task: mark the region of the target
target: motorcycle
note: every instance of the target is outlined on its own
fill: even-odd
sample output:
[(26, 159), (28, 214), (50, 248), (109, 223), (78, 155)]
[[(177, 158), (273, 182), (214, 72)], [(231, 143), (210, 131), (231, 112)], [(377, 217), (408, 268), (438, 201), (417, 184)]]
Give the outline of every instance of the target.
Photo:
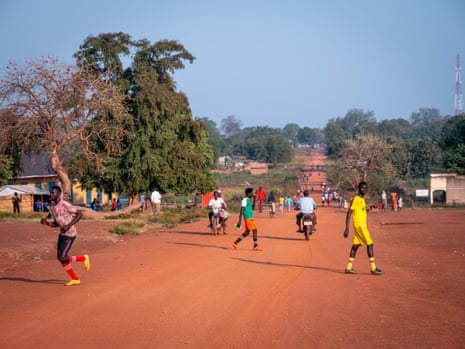
[(311, 214), (304, 214), (302, 218), (303, 224), (303, 231), (305, 238), (305, 240), (309, 240), (310, 239), (310, 235), (313, 235), (315, 232), (314, 223), (314, 213), (309, 213)]
[(228, 217), (228, 212), (224, 209), (220, 209), (215, 212), (213, 212), (212, 221), (212, 234), (215, 235), (220, 235), (221, 230), (222, 231), (224, 236), (225, 234), (226, 236), (226, 221)]

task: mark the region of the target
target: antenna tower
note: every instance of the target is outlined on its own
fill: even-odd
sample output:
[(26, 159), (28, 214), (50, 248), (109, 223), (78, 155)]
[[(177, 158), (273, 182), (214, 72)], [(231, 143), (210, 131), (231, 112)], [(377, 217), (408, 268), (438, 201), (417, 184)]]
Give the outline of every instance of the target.
[(454, 107), (455, 111), (455, 115), (459, 115), (463, 114), (463, 105), (462, 96), (461, 75), (460, 56), (461, 55), (457, 54), (456, 59), (456, 86), (455, 103)]

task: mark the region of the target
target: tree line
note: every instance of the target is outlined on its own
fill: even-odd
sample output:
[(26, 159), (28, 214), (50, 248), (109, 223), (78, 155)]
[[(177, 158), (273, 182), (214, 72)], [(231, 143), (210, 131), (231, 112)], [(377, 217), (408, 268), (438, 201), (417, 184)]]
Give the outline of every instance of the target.
[(431, 173), (456, 173), (460, 175), (465, 175), (465, 115), (449, 116), (441, 116), (438, 110), (434, 108), (422, 108), (417, 112), (412, 113), (409, 119), (393, 119), (377, 122), (372, 112), (365, 112), (359, 109), (350, 110), (344, 117), (329, 120), (325, 128), (325, 136), (327, 153), (332, 161), (327, 177), (333, 184), (346, 190), (351, 189), (356, 189), (358, 182), (362, 180), (369, 181), (374, 191), (379, 191), (390, 185), (396, 185), (400, 182), (428, 179)]
[(400, 118), (377, 121), (373, 112), (356, 109), (349, 110), (344, 117), (331, 118), (323, 129), (300, 128), (296, 123), (287, 124), (283, 129), (273, 129), (266, 127), (252, 127), (241, 129), (241, 121), (232, 116), (223, 119), (219, 130), (213, 121), (205, 119), (210, 136), (209, 141), (216, 157), (223, 155), (239, 155), (270, 163), (287, 162), (292, 159), (294, 146), (301, 144), (325, 147), (329, 160), (327, 177), (330, 183), (344, 191), (354, 191), (361, 180), (368, 181), (374, 190), (386, 188), (404, 181), (426, 180), (432, 172), (465, 174), (465, 115), (442, 116), (436, 108), (421, 108), (407, 119)]

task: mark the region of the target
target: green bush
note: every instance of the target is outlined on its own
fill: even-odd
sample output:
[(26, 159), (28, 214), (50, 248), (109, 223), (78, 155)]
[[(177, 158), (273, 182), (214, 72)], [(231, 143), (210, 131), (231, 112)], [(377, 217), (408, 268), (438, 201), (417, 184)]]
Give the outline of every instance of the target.
[(144, 222), (130, 221), (126, 221), (120, 223), (109, 229), (110, 232), (120, 235), (139, 235), (141, 231), (141, 230), (144, 226)]
[(208, 213), (206, 209), (196, 208), (181, 208), (178, 207), (174, 208), (164, 208), (159, 216), (156, 217), (152, 216), (148, 217), (149, 222), (156, 223), (160, 224), (168, 228), (172, 228), (176, 226), (181, 223), (188, 223), (203, 219), (207, 217)]

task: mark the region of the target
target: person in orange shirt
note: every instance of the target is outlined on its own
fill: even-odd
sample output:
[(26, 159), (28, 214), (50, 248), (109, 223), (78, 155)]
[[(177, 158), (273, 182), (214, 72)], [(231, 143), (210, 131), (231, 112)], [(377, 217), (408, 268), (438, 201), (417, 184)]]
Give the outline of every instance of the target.
[(391, 199), (392, 209), (393, 211), (397, 211), (397, 193), (395, 192), (391, 192)]

